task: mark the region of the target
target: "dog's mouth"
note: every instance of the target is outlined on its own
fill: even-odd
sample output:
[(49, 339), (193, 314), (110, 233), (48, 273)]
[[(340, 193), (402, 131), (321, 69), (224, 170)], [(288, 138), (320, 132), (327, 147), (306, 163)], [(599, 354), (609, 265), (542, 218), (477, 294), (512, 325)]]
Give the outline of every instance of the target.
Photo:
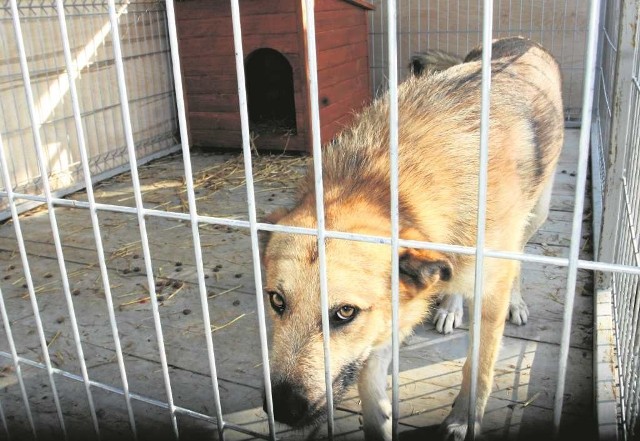
[[(310, 426), (314, 426), (326, 420), (327, 414), (326, 395), (314, 401), (309, 401), (302, 388), (294, 386), (288, 383), (275, 383), (272, 390), (274, 417), (276, 421), (297, 429)], [(332, 382), (333, 397), (335, 401), (340, 400), (344, 395), (349, 387), (357, 381), (359, 372), (364, 362), (364, 358), (359, 358), (344, 366)], [(267, 409), (265, 398), (263, 408), (266, 413)]]

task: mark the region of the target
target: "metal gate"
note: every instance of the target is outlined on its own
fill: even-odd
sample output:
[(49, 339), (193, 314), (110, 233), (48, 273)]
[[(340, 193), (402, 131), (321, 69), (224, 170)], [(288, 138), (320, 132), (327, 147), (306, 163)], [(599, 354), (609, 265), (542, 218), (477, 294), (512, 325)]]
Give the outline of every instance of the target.
[[(613, 302), (611, 338), (615, 338), (617, 370), (599, 333), (594, 351), (597, 386), (608, 369), (611, 398), (597, 387), (601, 439), (613, 439), (618, 433), (630, 439), (638, 436), (639, 393), (638, 366), (640, 339), (639, 317), (638, 170), (638, 91), (638, 2), (588, 2), (426, 1), (377, 2), (377, 13), (371, 16), (371, 64), (375, 89), (387, 89), (390, 101), (391, 215), (393, 229), (384, 238), (325, 230), (323, 203), (317, 204), (318, 229), (287, 227), (260, 222), (258, 217), (249, 128), (244, 76), (240, 2), (232, 0), (233, 37), (241, 116), (247, 216), (246, 220), (199, 212), (181, 81), (174, 81), (182, 154), (182, 211), (146, 206), (139, 174), (139, 157), (171, 148), (175, 123), (170, 78), (181, 79), (173, 1), (166, 2), (167, 41), (164, 37), (164, 8), (159, 2), (148, 3), (155, 14), (152, 26), (140, 26), (138, 39), (125, 32), (123, 12), (136, 3), (94, 2), (104, 23), (102, 42), (109, 34), (113, 47), (113, 77), (109, 97), (116, 102), (97, 101), (93, 89), (81, 91), (68, 33), (68, 18), (81, 8), (81, 18), (91, 14), (75, 4), (46, 3), (47, 13), (55, 10), (65, 67), (57, 68), (70, 106), (62, 118), (70, 127), (46, 132), (36, 100), (37, 56), (29, 55), (24, 14), (33, 11), (14, 0), (5, 3), (2, 44), (15, 50), (14, 71), (6, 77), (24, 87), (25, 106), (16, 110), (13, 124), (4, 99), (0, 110), (5, 123), (0, 134), (0, 166), (4, 185), (0, 202), (8, 206), (23, 275), (25, 298), (33, 312), (35, 349), (18, 346), (12, 332), (23, 317), (12, 316), (5, 293), (13, 290), (14, 282), (6, 275), (0, 282), (0, 309), (6, 342), (0, 355), (12, 365), (2, 373), (14, 382), (16, 393), (0, 395), (0, 418), (6, 439), (12, 437), (15, 407), (7, 408), (6, 401), (19, 397), (26, 428), (19, 436), (100, 437), (105, 431), (104, 414), (96, 404), (96, 396), (107, 393), (120, 399), (128, 437), (144, 439), (145, 431), (138, 428), (147, 420), (155, 423), (158, 409), (175, 439), (184, 436), (185, 418), (206, 424), (205, 433), (224, 439), (247, 437), (274, 439), (285, 431), (274, 423), (271, 399), (270, 372), (258, 234), (262, 230), (317, 236), (321, 274), (322, 325), (325, 348), (325, 370), (329, 372), (329, 324), (324, 245), (326, 237), (389, 245), (392, 251), (393, 353), (391, 388), (394, 436), (398, 437), (400, 408), (400, 346), (398, 326), (398, 248), (404, 246), (475, 255), (480, 275), (485, 257), (516, 260), (566, 269), (563, 317), (553, 404), (553, 433), (559, 435), (565, 397), (573, 310), (579, 269), (598, 272), (598, 307), (607, 305), (608, 294)], [(567, 257), (484, 249), (487, 163), (483, 161), (479, 178), (478, 240), (475, 248), (399, 240), (397, 94), (409, 53), (433, 46), (461, 54), (482, 41), (487, 48), (493, 36), (515, 33), (539, 36), (565, 60), (566, 121), (581, 127), (577, 156), (575, 195)], [(218, 372), (220, 347), (214, 347), (206, 257), (201, 237), (208, 227), (217, 228), (241, 229), (250, 240), (252, 277), (261, 364), (257, 364), (265, 385), (267, 414), (258, 425), (247, 425), (256, 414), (242, 414), (241, 421), (226, 414)], [(165, 280), (175, 283), (157, 270), (148, 225), (155, 222), (178, 222), (189, 230), (187, 247), (193, 252), (193, 301), (201, 310), (200, 334), (204, 339), (208, 384), (200, 389), (210, 406), (192, 406), (171, 384), (176, 365), (168, 360), (165, 338), (167, 318), (161, 316), (161, 288)], [(129, 270), (144, 275), (152, 331), (148, 338), (156, 344), (160, 376), (155, 390), (132, 389), (120, 332), (119, 310), (114, 301), (111, 267), (103, 243), (108, 237), (99, 217), (115, 213), (132, 216), (138, 229), (141, 264)], [(70, 260), (62, 243), (58, 219), (63, 210), (87, 212), (97, 259), (82, 262), (98, 274), (93, 283), (102, 286), (102, 318), (108, 324), (115, 366), (102, 382), (91, 377), (86, 333), (91, 324), (74, 310), (78, 300), (71, 282)], [(33, 254), (28, 254), (18, 208), (22, 201), (44, 203), (52, 238), (52, 255), (60, 274), (59, 285), (69, 323), (69, 339), (79, 365), (78, 371), (58, 367), (49, 347), (58, 336), (47, 336), (34, 277)], [(134, 205), (102, 203), (95, 199), (93, 182), (102, 170), (122, 166), (121, 162), (107, 163), (90, 153), (90, 132), (102, 133), (115, 126), (119, 159), (129, 161)], [(303, 0), (313, 138), (313, 166), (317, 201), (323, 201), (314, 0)], [(602, 188), (603, 222), (596, 223), (598, 259), (580, 259), (590, 139), (593, 130), (599, 159), (595, 199)], [(81, 171), (87, 196), (59, 198), (47, 146), (67, 135), (77, 142), (78, 158), (68, 161)], [(157, 44), (157, 61), (140, 68), (158, 81), (151, 90), (136, 96), (146, 85), (127, 69), (123, 43), (129, 39)], [(42, 412), (55, 415), (55, 424), (39, 425), (40, 417), (28, 390), (30, 379), (44, 372), (52, 401)], [(78, 434), (73, 427), (83, 419), (68, 409), (58, 389), (75, 390), (69, 384), (78, 385), (91, 433)], [(489, 50), (484, 54), (481, 159), (488, 153)], [(333, 438), (337, 428), (329, 375), (325, 375), (328, 407), (327, 437)], [(476, 300), (472, 320), (474, 354), (479, 351), (480, 302)], [(28, 175), (43, 179), (21, 179), (15, 164), (39, 168)], [(16, 135), (19, 147), (34, 148), (31, 158), (8, 143)], [(159, 73), (166, 65), (165, 47), (170, 49), (172, 75)], [(7, 88), (12, 103), (21, 101), (20, 92)], [(157, 103), (161, 118), (141, 104)], [(605, 327), (607, 316), (598, 312), (598, 328)], [(26, 182), (39, 184), (34, 190), (22, 189)], [(482, 284), (479, 278), (474, 295), (479, 299)], [(63, 188), (72, 189), (76, 181), (64, 181)], [(594, 221), (601, 217), (594, 203)], [(95, 113), (112, 112), (95, 120)], [(527, 408), (534, 397), (519, 404)], [(138, 138), (136, 126), (146, 133)]]

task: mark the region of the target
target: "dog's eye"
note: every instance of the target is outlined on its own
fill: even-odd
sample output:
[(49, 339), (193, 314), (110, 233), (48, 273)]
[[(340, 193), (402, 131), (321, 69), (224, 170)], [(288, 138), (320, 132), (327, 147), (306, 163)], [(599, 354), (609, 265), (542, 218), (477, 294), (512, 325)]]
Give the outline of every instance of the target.
[(275, 292), (270, 292), (268, 293), (270, 302), (272, 307), (278, 314), (282, 314), (286, 308), (286, 304), (284, 299), (279, 293)]
[(349, 305), (344, 305), (337, 310), (335, 314), (336, 318), (343, 322), (345, 322), (353, 319), (356, 315), (357, 311), (356, 307)]

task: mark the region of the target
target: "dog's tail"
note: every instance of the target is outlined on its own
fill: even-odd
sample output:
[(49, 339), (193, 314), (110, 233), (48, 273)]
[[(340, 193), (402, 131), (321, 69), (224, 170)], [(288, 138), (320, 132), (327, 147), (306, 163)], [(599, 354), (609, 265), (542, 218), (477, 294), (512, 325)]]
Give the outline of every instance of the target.
[(409, 66), (411, 73), (418, 76), (435, 72), (443, 71), (455, 65), (463, 63), (463, 59), (455, 55), (440, 50), (434, 49), (414, 54), (411, 58)]

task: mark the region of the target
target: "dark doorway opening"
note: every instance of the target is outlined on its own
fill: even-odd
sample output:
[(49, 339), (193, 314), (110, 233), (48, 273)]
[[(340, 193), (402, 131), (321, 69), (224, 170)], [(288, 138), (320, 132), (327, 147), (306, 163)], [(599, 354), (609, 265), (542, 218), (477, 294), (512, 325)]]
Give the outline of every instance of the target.
[(249, 115), (251, 130), (257, 133), (266, 134), (296, 134), (296, 117), (294, 96), (293, 71), (289, 61), (279, 52), (269, 48), (262, 48), (254, 51), (247, 56), (245, 63), (246, 85)]

